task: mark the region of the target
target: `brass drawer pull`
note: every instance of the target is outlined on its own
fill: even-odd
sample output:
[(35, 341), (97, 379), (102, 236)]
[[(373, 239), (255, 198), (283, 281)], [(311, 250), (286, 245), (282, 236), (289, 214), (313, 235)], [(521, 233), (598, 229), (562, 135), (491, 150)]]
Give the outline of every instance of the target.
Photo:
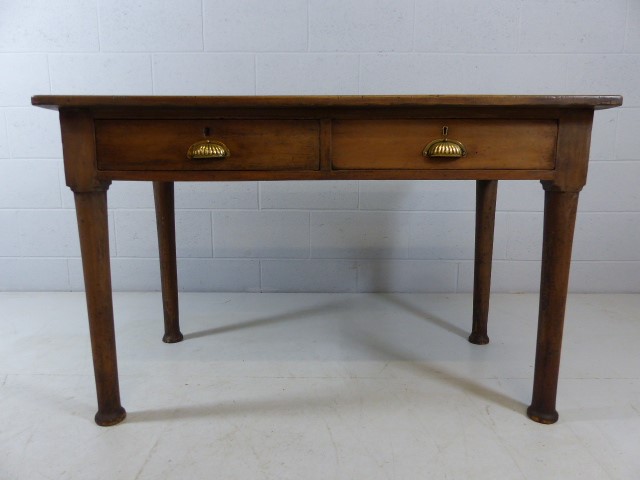
[(466, 150), (464, 146), (461, 142), (447, 139), (448, 127), (444, 126), (442, 130), (443, 138), (431, 141), (424, 149), (422, 153), (424, 157), (433, 158), (444, 158), (455, 159), (460, 158), (466, 155)]
[(226, 145), (220, 141), (210, 140), (205, 140), (196, 142), (190, 146), (187, 153), (187, 157), (190, 159), (205, 159), (226, 158), (231, 155), (230, 151)]

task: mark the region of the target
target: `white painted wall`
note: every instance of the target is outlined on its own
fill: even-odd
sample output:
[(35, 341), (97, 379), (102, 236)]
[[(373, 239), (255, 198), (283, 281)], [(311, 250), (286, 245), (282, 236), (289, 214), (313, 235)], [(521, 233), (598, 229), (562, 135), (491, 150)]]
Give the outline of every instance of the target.
[[(589, 182), (582, 195), (577, 226), (571, 284), (572, 291), (640, 292), (640, 0), (272, 0), (0, 0), (0, 290), (78, 290), (83, 288), (72, 195), (64, 185), (61, 162), (61, 145), (56, 113), (28, 106), (32, 94), (419, 94), (442, 93), (547, 94), (624, 94), (625, 107), (596, 113)], [(177, 219), (180, 284), (184, 290), (273, 291), (471, 291), (472, 281), (474, 182), (295, 182), (291, 183), (177, 184)], [(542, 189), (537, 182), (504, 183), (500, 188), (495, 247), (494, 291), (534, 291), (538, 290)], [(109, 191), (114, 287), (121, 290), (159, 289), (151, 185), (115, 182)]]

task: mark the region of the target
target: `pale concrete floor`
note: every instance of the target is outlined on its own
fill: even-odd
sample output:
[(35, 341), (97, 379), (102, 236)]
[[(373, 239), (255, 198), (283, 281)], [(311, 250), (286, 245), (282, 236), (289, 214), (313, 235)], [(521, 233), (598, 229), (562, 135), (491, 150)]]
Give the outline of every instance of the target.
[(531, 391), (537, 312), (536, 295), (493, 295), (490, 321), (491, 344), (482, 348), (466, 342), (471, 313), (470, 295), (358, 294), (180, 294), (185, 342), (171, 345), (162, 344), (161, 300), (158, 293), (116, 293), (115, 302), (122, 398), (129, 418), (117, 427), (103, 428), (94, 425), (95, 397), (83, 294), (73, 293), (0, 293), (0, 480), (73, 479), (367, 479), (640, 479), (640, 295), (572, 295), (569, 300), (558, 402), (560, 421), (554, 426), (541, 426), (524, 417)]

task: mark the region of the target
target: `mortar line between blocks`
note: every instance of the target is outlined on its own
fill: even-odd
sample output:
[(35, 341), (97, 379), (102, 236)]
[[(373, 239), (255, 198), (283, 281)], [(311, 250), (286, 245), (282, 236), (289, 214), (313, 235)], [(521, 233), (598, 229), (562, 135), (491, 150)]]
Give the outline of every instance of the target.
[(213, 210), (209, 210), (210, 224), (210, 240), (211, 246), (212, 258), (216, 258), (216, 252), (214, 238), (214, 214)]
[(569, 61), (568, 57), (565, 56), (564, 69), (565, 67), (563, 78), (564, 88), (566, 89), (569, 84), (570, 71), (569, 66)]
[[(511, 212), (506, 212), (505, 217), (505, 225), (506, 235), (504, 251), (504, 256), (505, 260), (509, 260), (510, 248), (510, 237), (511, 219)], [(538, 213), (542, 214), (542, 212), (533, 212)], [(495, 243), (495, 237), (494, 240)]]
[(70, 260), (71, 259), (67, 258), (65, 264), (66, 262), (67, 278), (67, 283), (68, 291), (72, 291), (71, 279), (71, 275), (70, 270), (71, 270), (70, 265)]
[(254, 86), (253, 84), (254, 95), (257, 95), (258, 70), (257, 63), (257, 54), (253, 54), (253, 74)]
[(521, 53), (521, 40), (522, 20), (523, 10), (522, 6), (522, 2), (520, 2), (518, 12), (518, 19), (516, 35), (516, 48), (514, 53), (519, 54)]
[(156, 88), (155, 83), (155, 77), (154, 62), (156, 54), (151, 52), (150, 56), (150, 60), (151, 80), (151, 91), (152, 95), (155, 95)]
[(154, 55), (155, 54), (151, 53), (148, 55), (149, 67), (150, 74), (151, 80), (151, 95), (155, 94), (154, 72)]
[(617, 157), (618, 152), (617, 145), (618, 147), (619, 133), (620, 111), (616, 110), (615, 113), (614, 136), (613, 134), (614, 141), (613, 144), (613, 159), (615, 159), (611, 161), (620, 161)]
[(307, 0), (306, 5), (306, 32), (307, 36), (306, 43), (306, 52), (310, 52), (310, 1), (312, 0)]
[(2, 108), (2, 119), (4, 120), (4, 124), (3, 126), (5, 137), (7, 142), (8, 158), (13, 158), (11, 154), (11, 150), (9, 140), (9, 136), (8, 119), (6, 113), (6, 108)]
[(459, 293), (460, 291), (460, 272), (462, 263), (461, 262), (457, 262), (457, 266), (455, 272), (455, 282), (454, 293)]
[(101, 28), (100, 7), (100, 0), (96, 0), (96, 17), (97, 27), (96, 29), (98, 37), (98, 52), (102, 52), (101, 43)]
[(14, 157), (14, 154), (12, 146), (12, 140), (9, 135), (9, 125), (8, 127), (9, 120), (7, 114), (7, 109), (8, 108), (4, 107), (2, 112), (4, 116), (5, 123), (4, 128), (5, 126), (6, 144), (7, 148), (8, 158), (14, 160), (19, 158)]
[[(114, 240), (113, 251), (113, 256), (118, 257), (118, 253), (117, 228), (117, 219), (116, 215), (119, 211), (115, 210), (112, 212), (113, 218), (113, 236)], [(107, 219), (107, 226), (108, 224), (108, 217)]]
[(361, 59), (362, 61), (362, 55), (358, 53), (358, 66), (357, 64), (358, 74), (357, 78), (358, 84), (358, 93), (362, 95), (362, 87), (361, 82), (362, 74), (361, 69), (362, 71), (362, 64)]
[(311, 237), (311, 211), (308, 211), (308, 253), (307, 258), (311, 260), (311, 244), (312, 246)]
[(201, 24), (202, 44), (202, 52), (205, 52), (205, 44), (206, 46), (205, 37), (205, 31), (204, 27), (205, 17), (204, 0), (200, 0), (201, 6)]
[(261, 182), (259, 181), (255, 183), (257, 183), (256, 194), (257, 192), (257, 202), (258, 210), (260, 211), (262, 210), (261, 199)]
[(627, 50), (627, 45), (629, 26), (629, 16), (631, 8), (631, 1), (633, 0), (627, 0), (625, 19), (624, 36), (622, 48), (622, 52), (626, 52)]
[(47, 72), (49, 88), (49, 93), (51, 94), (53, 89), (51, 79), (51, 75), (50, 58), (50, 54), (46, 54), (45, 56), (47, 68)]
[(413, 1), (412, 22), (412, 38), (411, 51), (415, 53), (416, 35), (416, 0)]
[(59, 197), (60, 203), (58, 208), (62, 209), (66, 207), (64, 207), (64, 202), (63, 189), (66, 188), (66, 182), (63, 182), (64, 171), (64, 167), (63, 165), (62, 169), (58, 166), (57, 170), (58, 190)]

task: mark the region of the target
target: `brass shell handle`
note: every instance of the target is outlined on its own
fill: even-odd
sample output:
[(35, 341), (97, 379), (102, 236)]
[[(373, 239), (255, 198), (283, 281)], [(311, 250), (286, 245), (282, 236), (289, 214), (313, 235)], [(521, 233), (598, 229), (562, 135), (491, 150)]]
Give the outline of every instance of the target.
[(448, 127), (444, 126), (442, 130), (443, 138), (437, 139), (430, 142), (424, 149), (422, 153), (425, 157), (431, 158), (454, 159), (460, 158), (466, 156), (466, 150), (464, 146), (461, 142), (447, 139)]
[(230, 151), (226, 145), (223, 142), (214, 140), (206, 140), (193, 143), (189, 148), (187, 152), (187, 157), (190, 159), (207, 159), (226, 158), (231, 155)]

